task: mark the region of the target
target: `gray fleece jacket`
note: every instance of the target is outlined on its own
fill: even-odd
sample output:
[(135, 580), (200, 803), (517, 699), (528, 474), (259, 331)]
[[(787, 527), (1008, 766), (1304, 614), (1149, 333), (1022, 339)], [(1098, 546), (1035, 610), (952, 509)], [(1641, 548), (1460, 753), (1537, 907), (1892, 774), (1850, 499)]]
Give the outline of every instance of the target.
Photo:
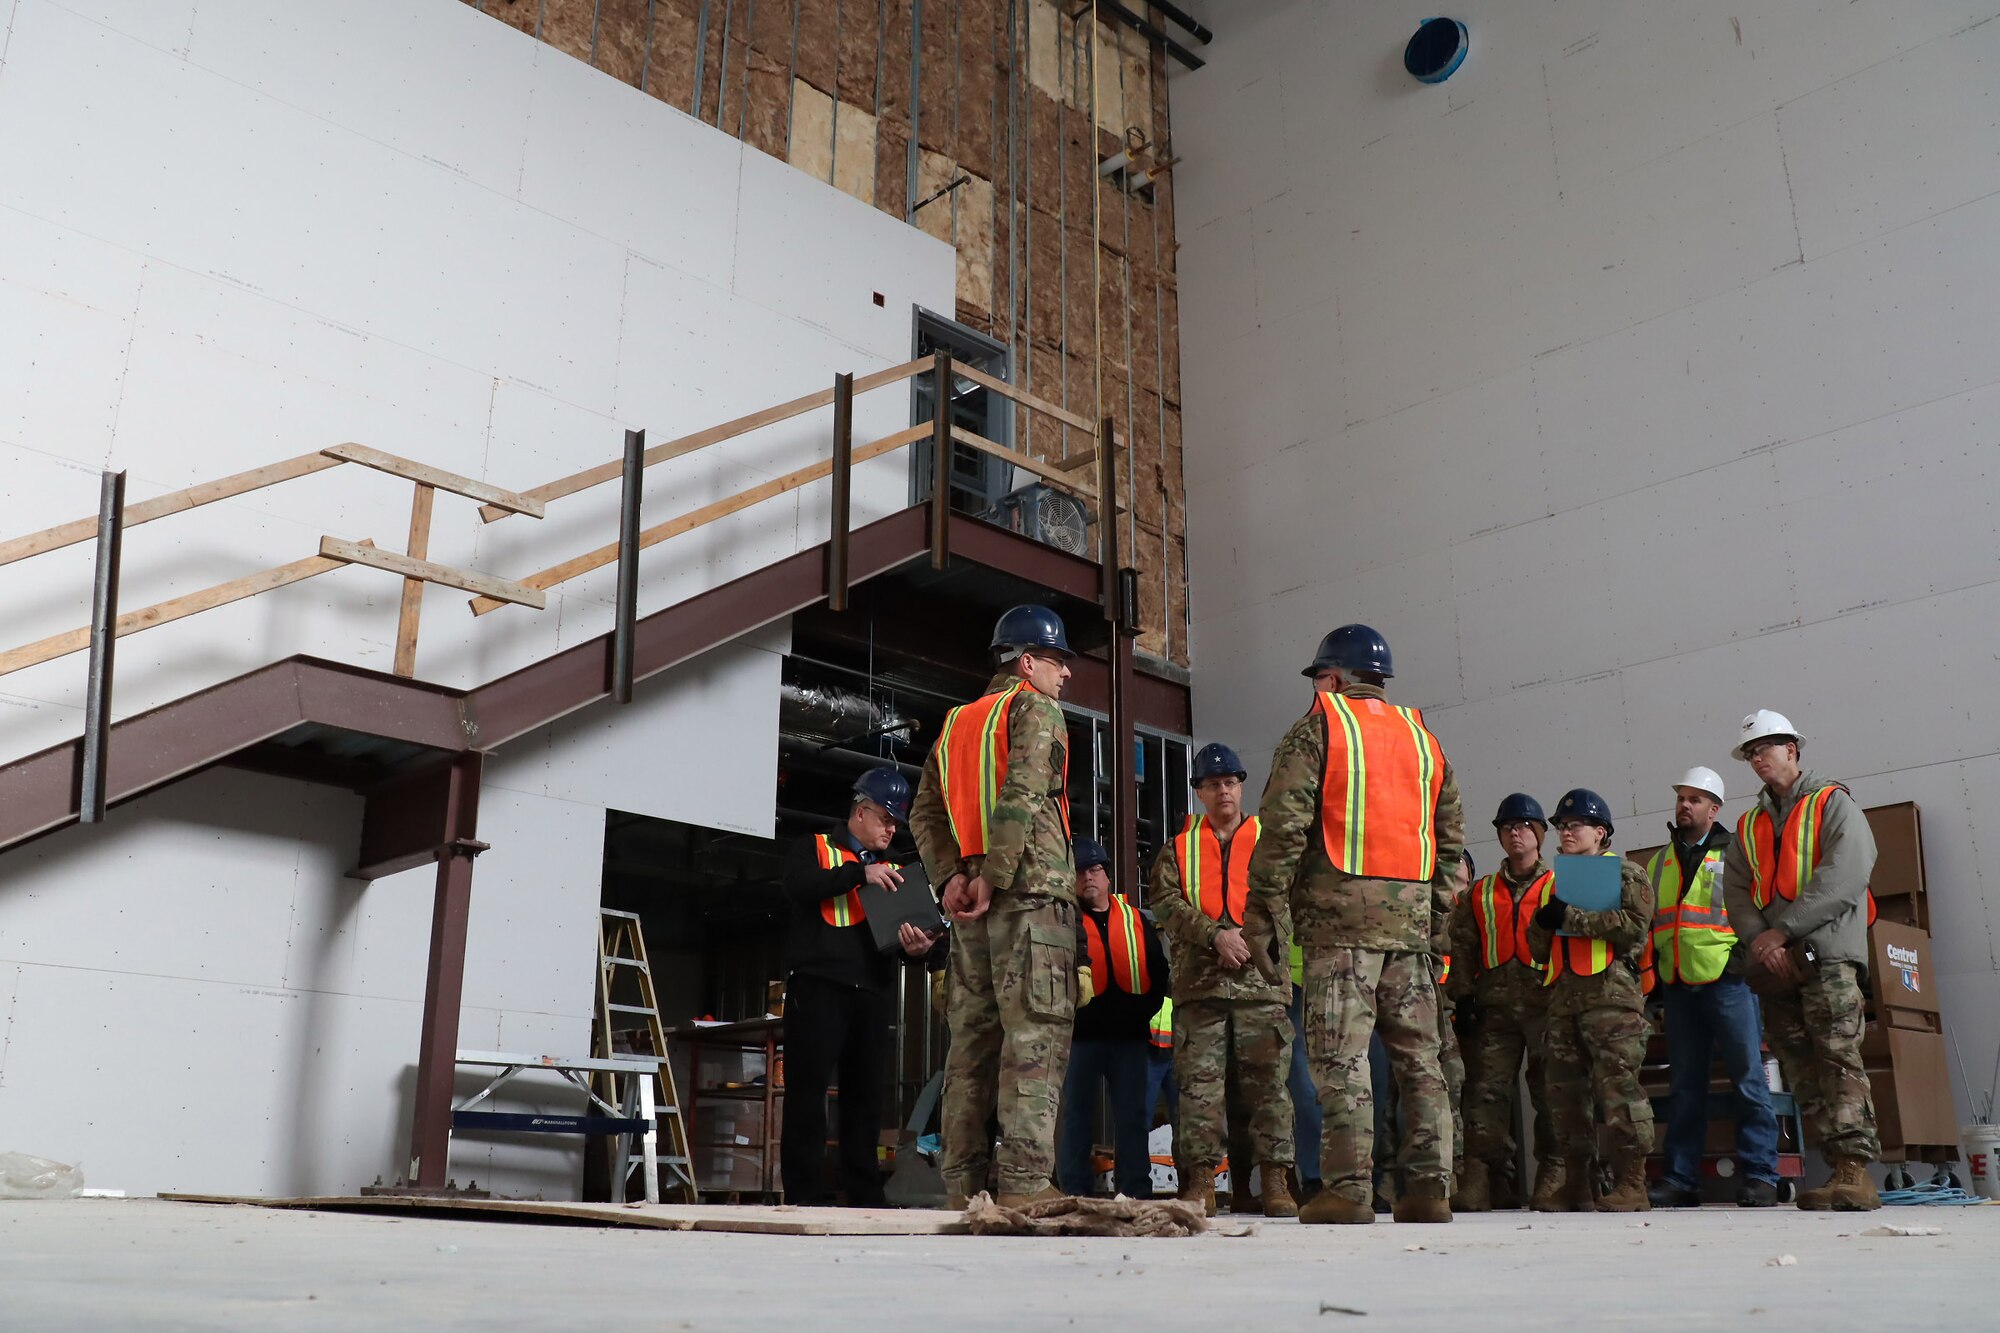
[[(1752, 902), (1752, 876), (1741, 838), (1731, 843), (1726, 855), (1723, 884), (1725, 903), (1732, 926), (1745, 946), (1768, 928), (1781, 928), (1790, 940), (1808, 939), (1821, 961), (1866, 963), (1868, 955), (1865, 897), (1877, 853), (1869, 824), (1857, 802), (1844, 789), (1835, 791), (1825, 807), (1817, 866), (1796, 899), (1789, 901), (1774, 895), (1772, 902), (1761, 910)], [(1759, 807), (1772, 816), (1779, 832), (1798, 799), (1828, 785), (1830, 780), (1810, 770), (1803, 772), (1791, 791), (1781, 797), (1766, 786), (1759, 792)]]

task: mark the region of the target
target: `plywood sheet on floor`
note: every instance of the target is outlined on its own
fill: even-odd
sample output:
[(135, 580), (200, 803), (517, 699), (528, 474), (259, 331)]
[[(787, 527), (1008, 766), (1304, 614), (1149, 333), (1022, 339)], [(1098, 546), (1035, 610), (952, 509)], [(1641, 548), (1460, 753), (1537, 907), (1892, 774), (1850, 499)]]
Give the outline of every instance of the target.
[(455, 1215), (536, 1222), (560, 1222), (687, 1231), (782, 1235), (960, 1235), (966, 1230), (959, 1213), (947, 1210), (806, 1208), (783, 1205), (658, 1205), (413, 1197), (339, 1196), (281, 1198), (175, 1193), (158, 1196), (172, 1202), (248, 1206), (293, 1210), (377, 1213), (417, 1213), (433, 1216)]

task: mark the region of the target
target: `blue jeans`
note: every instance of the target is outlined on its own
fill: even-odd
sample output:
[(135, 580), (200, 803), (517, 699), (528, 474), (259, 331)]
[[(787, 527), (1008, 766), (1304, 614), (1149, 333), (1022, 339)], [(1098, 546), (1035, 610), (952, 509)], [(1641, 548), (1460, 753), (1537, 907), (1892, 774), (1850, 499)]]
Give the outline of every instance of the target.
[(1294, 985), (1290, 1003), (1287, 1009), (1294, 1031), (1287, 1085), (1293, 1109), (1296, 1162), (1296, 1171), (1302, 1183), (1321, 1181), (1320, 1155), (1322, 1132), (1322, 1112), (1317, 1091), (1311, 1077), (1303, 1025), (1303, 989)]
[(1114, 1147), (1114, 1181), (1118, 1192), (1138, 1199), (1151, 1197), (1151, 1168), (1148, 1144), (1151, 1115), (1143, 1102), (1149, 1081), (1149, 1045), (1144, 1040), (1073, 1040), (1063, 1090), (1058, 1140), (1058, 1182), (1064, 1191), (1078, 1196), (1090, 1195), (1094, 1176), (1091, 1163), (1099, 1083), (1109, 1086)]
[(1670, 1102), (1664, 1144), (1663, 1183), (1682, 1189), (1697, 1189), (1708, 1119), (1707, 1104), (1712, 1062), (1719, 1054), (1731, 1079), (1736, 1120), (1736, 1158), (1745, 1178), (1776, 1184), (1778, 1179), (1777, 1160), (1778, 1128), (1771, 1104), (1760, 1047), (1761, 1017), (1757, 997), (1740, 977), (1727, 974), (1706, 985), (1669, 984), (1665, 988), (1666, 1036), (1671, 1075)]
[(1178, 1120), (1178, 1088), (1171, 1050), (1149, 1047), (1145, 1118), (1150, 1131), (1152, 1121), (1163, 1093), (1167, 1098), (1169, 1121)]

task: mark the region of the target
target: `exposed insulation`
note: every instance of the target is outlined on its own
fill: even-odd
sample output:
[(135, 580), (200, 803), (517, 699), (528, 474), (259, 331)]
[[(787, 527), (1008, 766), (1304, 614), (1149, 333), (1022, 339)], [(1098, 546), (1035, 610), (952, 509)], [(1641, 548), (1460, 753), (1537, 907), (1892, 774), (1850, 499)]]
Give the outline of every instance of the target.
[(818, 180), (831, 182), (833, 166), (833, 101), (828, 95), (802, 80), (793, 83), (788, 159), (793, 166)]
[(536, 35), (540, 19), (540, 9), (539, 0), (531, 0), (527, 3), (510, 3), (506, 0), (476, 0), (481, 11), (531, 36)]
[(990, 316), (994, 308), (994, 190), (991, 182), (975, 176), (965, 185), (960, 187), (953, 196), (957, 202), (957, 297), (960, 305), (980, 314)]
[(598, 0), (594, 62), (597, 68), (622, 82), (638, 86), (647, 57), (648, 0)]
[(831, 96), (835, 88), (835, 70), (839, 46), (839, 33), (836, 10), (837, 0), (798, 0), (796, 76)]
[(874, 201), (876, 169), (875, 165), (877, 122), (874, 114), (856, 107), (837, 102), (834, 106), (834, 150), (832, 183), (843, 192), (872, 205)]
[(692, 15), (675, 5), (655, 0), (649, 58), (645, 74), (645, 89), (651, 95), (685, 112), (691, 108), (694, 74), (694, 47), (696, 24)]
[(744, 133), (746, 142), (770, 155), (784, 159), (789, 159), (789, 89), (788, 66), (759, 49), (752, 48), (748, 61)]
[(595, 0), (541, 0), (540, 40), (587, 63), (591, 60), (593, 29), (595, 15)]
[(957, 176), (956, 165), (938, 152), (923, 150), (920, 155), (916, 203), (931, 200), (917, 215), (916, 221), (921, 230), (940, 240), (952, 243), (953, 216), (950, 196), (933, 198)]
[(1052, 99), (1060, 99), (1063, 95), (1062, 81), (1063, 42), (1062, 36), (1067, 26), (1052, 0), (1027, 0), (1027, 51), (1029, 80), (1033, 88)]
[(885, 116), (879, 123), (876, 156), (876, 205), (894, 217), (903, 217), (907, 211), (907, 153), (910, 137), (908, 123)]
[[(838, 0), (838, 58), (836, 74), (838, 97), (844, 104), (860, 108), (872, 115), (876, 106), (879, 0)], [(889, 77), (889, 68), (885, 63), (882, 76)]]
[(910, 0), (886, 0), (886, 30), (881, 104), (883, 117), (900, 120), (905, 128), (904, 137), (907, 142), (907, 126), (910, 114), (909, 58), (911, 14)]

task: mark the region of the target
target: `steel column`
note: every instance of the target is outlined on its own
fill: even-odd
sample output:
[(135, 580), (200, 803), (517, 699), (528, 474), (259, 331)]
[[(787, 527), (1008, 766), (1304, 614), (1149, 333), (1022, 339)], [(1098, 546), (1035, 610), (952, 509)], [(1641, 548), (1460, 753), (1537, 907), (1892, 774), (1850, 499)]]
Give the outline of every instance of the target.
[(126, 472), (102, 473), (87, 683), (85, 728), (82, 743), (79, 797), (79, 822), (102, 822), (107, 808), (107, 757), (116, 631)]
[(835, 376), (833, 407), (833, 442), (831, 466), (831, 516), (827, 555), (828, 609), (838, 612), (846, 610), (849, 602), (849, 548), (852, 451), (853, 374), (842, 373)]
[(645, 431), (626, 430), (625, 434), (612, 657), (610, 691), (615, 704), (631, 703), (634, 680), (633, 668), (638, 581), (639, 542), (642, 511)]
[(439, 780), (446, 783), (442, 837), (438, 860), (408, 1177), (412, 1186), (440, 1190), (445, 1184), (474, 856), (488, 847), (475, 839), (482, 755), (469, 751), (440, 772)]

